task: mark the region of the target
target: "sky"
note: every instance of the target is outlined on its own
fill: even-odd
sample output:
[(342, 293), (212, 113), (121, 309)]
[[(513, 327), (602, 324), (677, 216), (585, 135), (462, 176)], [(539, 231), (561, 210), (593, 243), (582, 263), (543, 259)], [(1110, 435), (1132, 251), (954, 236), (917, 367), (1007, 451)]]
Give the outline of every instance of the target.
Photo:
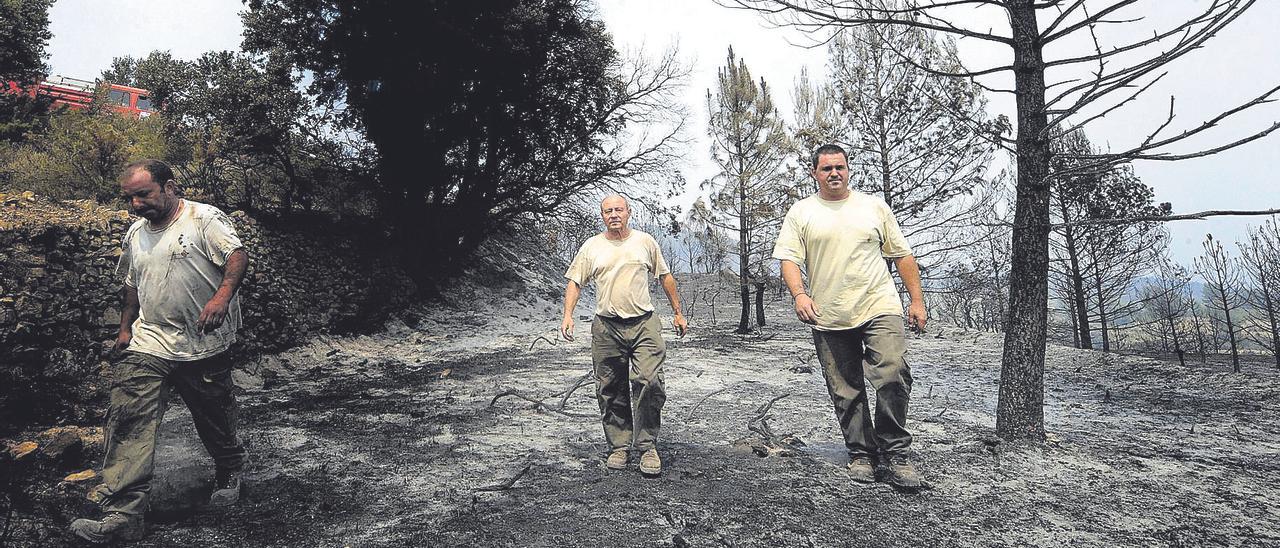
[[(791, 28), (776, 28), (754, 13), (720, 7), (710, 0), (598, 0), (598, 16), (605, 22), (620, 50), (656, 57), (673, 46), (692, 71), (683, 91), (691, 119), (687, 136), (692, 142), (683, 171), (691, 186), (714, 175), (707, 136), (705, 96), (731, 47), (754, 73), (772, 84), (780, 112), (790, 117), (790, 89), (803, 66), (815, 80), (825, 77), (825, 53), (822, 48), (805, 48), (813, 39)], [(108, 67), (115, 56), (143, 56), (154, 50), (169, 50), (176, 58), (193, 59), (205, 51), (238, 49), (240, 42), (240, 0), (191, 0), (178, 3), (161, 0), (57, 0), (51, 11), (50, 65), (52, 74), (91, 79)], [(1171, 95), (1175, 97), (1176, 114), (1171, 133), (1194, 127), (1209, 117), (1280, 84), (1280, 62), (1272, 36), (1280, 24), (1280, 2), (1264, 0), (1203, 47), (1170, 66), (1169, 75), (1138, 100), (1090, 125), (1087, 132), (1094, 142), (1117, 150), (1136, 143), (1165, 120)], [(1214, 156), (1178, 162), (1138, 162), (1135, 172), (1155, 190), (1156, 200), (1172, 202), (1175, 214), (1214, 209), (1280, 209), (1280, 131), (1269, 137)], [(1210, 220), (1169, 222), (1174, 259), (1186, 265), (1202, 251), (1200, 243), (1208, 231), (1227, 243), (1245, 238), (1246, 226), (1260, 224), (1264, 217), (1221, 217)], [(1135, 10), (1145, 20), (1100, 30), (1099, 41), (1108, 46), (1148, 34), (1207, 4), (1204, 0), (1174, 2), (1149, 0), (1137, 6), (1160, 6), (1159, 10)], [(1198, 144), (1228, 142), (1280, 120), (1279, 101), (1222, 124)], [(1006, 60), (1001, 50), (962, 40), (958, 47), (962, 60), (971, 70)], [(997, 13), (969, 13), (962, 14), (982, 29), (1008, 27)], [(989, 112), (1013, 115), (1013, 100), (1003, 93), (990, 97)], [(1065, 42), (1048, 54), (1066, 54), (1091, 45)], [(982, 82), (993, 87), (1009, 87), (996, 76)]]

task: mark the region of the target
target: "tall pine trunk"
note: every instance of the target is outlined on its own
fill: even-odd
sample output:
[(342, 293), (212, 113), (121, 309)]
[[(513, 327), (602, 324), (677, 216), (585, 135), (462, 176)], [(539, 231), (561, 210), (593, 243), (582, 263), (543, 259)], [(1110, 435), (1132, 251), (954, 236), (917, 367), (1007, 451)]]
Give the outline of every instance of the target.
[(1008, 329), (1005, 335), (997, 410), (997, 433), (1005, 439), (1030, 439), (1039, 441), (1044, 439), (1043, 380), (1047, 318), (1048, 235), (1050, 222), (1048, 181), (1050, 154), (1044, 92), (1045, 83), (1043, 58), (1035, 7), (1032, 0), (1019, 0), (1009, 10), (1012, 32), (1018, 127), (1016, 140), (1017, 160), (1016, 204), (1012, 246)]

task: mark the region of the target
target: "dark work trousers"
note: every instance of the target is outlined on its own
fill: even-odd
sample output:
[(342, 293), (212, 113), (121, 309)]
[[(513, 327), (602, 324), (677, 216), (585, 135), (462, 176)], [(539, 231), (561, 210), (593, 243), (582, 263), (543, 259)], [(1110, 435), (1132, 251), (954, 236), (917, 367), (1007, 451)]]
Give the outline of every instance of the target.
[(103, 484), (99, 488), (103, 510), (138, 515), (146, 513), (159, 430), (171, 387), (176, 389), (190, 410), (199, 436), (218, 469), (237, 470), (242, 468), (247, 455), (236, 433), (237, 408), (232, 392), (232, 365), (226, 353), (195, 361), (174, 361), (136, 352), (126, 352), (125, 356), (112, 366), (112, 383), (103, 469)]
[[(912, 382), (909, 367), (905, 360), (905, 331), (902, 317), (894, 315), (879, 316), (856, 328), (836, 331), (813, 331), (816, 350), (850, 457), (900, 454), (907, 451), (913, 438), (906, 428), (909, 398)], [(877, 391), (874, 423), (868, 409), (868, 399), (863, 378)]]
[(661, 324), (657, 315), (651, 312), (639, 317), (623, 319), (598, 316), (593, 320), (591, 351), (598, 398), (605, 435), (611, 450), (625, 449), (633, 445), (635, 450), (644, 451), (655, 447), (661, 424), (661, 410), (666, 400), (662, 366), (665, 359), (665, 344), (661, 336)]

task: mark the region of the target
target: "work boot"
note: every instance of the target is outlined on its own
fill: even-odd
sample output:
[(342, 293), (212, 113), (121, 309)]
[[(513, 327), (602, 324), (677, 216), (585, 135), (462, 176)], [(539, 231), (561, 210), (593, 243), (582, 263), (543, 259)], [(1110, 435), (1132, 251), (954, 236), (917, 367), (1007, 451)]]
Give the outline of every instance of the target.
[(908, 458), (905, 454), (896, 454), (888, 456), (888, 472), (887, 479), (890, 484), (901, 489), (913, 491), (921, 488), (922, 480), (919, 474)]
[(216, 507), (225, 507), (235, 504), (238, 500), (240, 495), (241, 479), (241, 470), (226, 470), (220, 469), (216, 472), (214, 484), (214, 489), (210, 497), (209, 504)]
[(657, 476), (661, 474), (662, 465), (661, 460), (656, 449), (649, 449), (643, 453), (640, 459), (639, 469), (642, 474), (649, 476)]
[(847, 470), (852, 480), (859, 483), (869, 484), (875, 482), (875, 468), (873, 462), (869, 456), (857, 456), (852, 458), (850, 462), (847, 466)]
[(622, 470), (626, 468), (629, 458), (628, 449), (616, 449), (609, 454), (605, 462), (607, 468), (615, 470)]
[(137, 541), (144, 537), (145, 529), (142, 516), (125, 514), (117, 512), (109, 512), (101, 520), (79, 519), (72, 522), (70, 526), (71, 531), (77, 536), (92, 543), (103, 544), (118, 540), (129, 541)]

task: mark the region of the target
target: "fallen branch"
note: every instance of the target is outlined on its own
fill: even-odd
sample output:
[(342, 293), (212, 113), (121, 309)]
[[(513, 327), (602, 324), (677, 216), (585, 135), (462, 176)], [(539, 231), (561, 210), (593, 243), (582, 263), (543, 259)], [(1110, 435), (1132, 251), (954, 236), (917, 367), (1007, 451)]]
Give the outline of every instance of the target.
[(708, 393), (701, 398), (689, 411), (686, 416), (686, 420), (691, 419), (698, 408), (708, 399), (713, 396), (724, 392), (740, 383), (741, 381), (732, 383), (721, 388)]
[(558, 406), (559, 410), (563, 410), (572, 394), (582, 386), (586, 384), (591, 377), (592, 372), (589, 371), (578, 378), (574, 384), (568, 389), (564, 393)]
[(551, 346), (556, 346), (556, 341), (549, 339), (545, 336), (540, 335), (532, 341), (527, 351), (531, 351), (539, 340), (545, 341)]
[(501, 491), (510, 489), (517, 481), (531, 469), (532, 463), (525, 465), (521, 470), (512, 477), (501, 483), (489, 486), (480, 487), (475, 490), (479, 491)]
[[(572, 417), (585, 418), (595, 417), (593, 414), (576, 413), (564, 410), (572, 394), (587, 383), (591, 376), (591, 372), (589, 371), (578, 378), (574, 383), (564, 390), (541, 398), (537, 398), (515, 389), (507, 389), (495, 395), (491, 400), (489, 407), (495, 406), (499, 399), (509, 396), (515, 397), (533, 403), (535, 409), (543, 409), (547, 411)], [(548, 405), (545, 400), (559, 396), (561, 399), (557, 405)]]
[(793, 434), (788, 434), (780, 436), (774, 433), (766, 422), (773, 417), (768, 413), (776, 402), (792, 394), (788, 393), (774, 398), (757, 408), (755, 416), (748, 420), (747, 426), (748, 430), (759, 435), (766, 446), (778, 449), (787, 449), (798, 446), (805, 446), (804, 442)]

